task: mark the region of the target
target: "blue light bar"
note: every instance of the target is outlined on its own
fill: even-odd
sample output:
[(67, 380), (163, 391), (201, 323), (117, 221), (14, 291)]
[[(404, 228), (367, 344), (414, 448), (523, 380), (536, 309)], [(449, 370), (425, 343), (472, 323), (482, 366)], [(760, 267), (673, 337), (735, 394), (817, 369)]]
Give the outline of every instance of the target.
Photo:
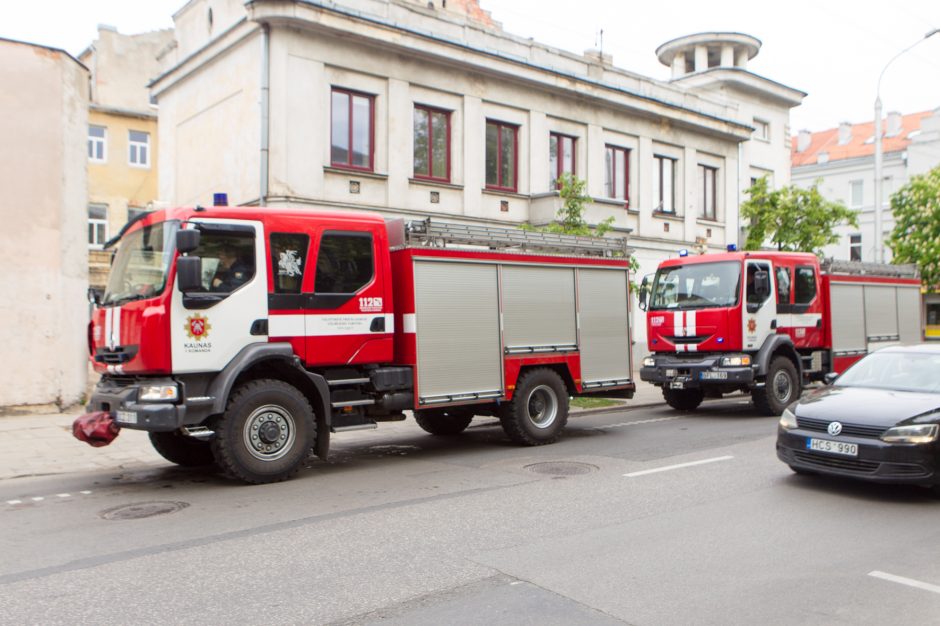
[(227, 193), (223, 192), (217, 192), (213, 194), (213, 206), (227, 206), (228, 204)]
[(737, 250), (737, 245), (733, 243), (727, 245), (727, 251), (730, 252), (736, 252)]
[(687, 257), (689, 253), (687, 249), (680, 249), (678, 253), (679, 257)]

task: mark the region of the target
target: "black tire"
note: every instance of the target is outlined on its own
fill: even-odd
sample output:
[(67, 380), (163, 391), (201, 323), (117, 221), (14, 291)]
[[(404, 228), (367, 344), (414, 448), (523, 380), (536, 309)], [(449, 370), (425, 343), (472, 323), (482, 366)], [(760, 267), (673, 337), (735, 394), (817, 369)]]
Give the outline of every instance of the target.
[(777, 356), (771, 360), (765, 380), (765, 387), (752, 389), (752, 399), (756, 408), (762, 413), (769, 416), (779, 416), (785, 408), (801, 396), (801, 384), (795, 367), (789, 359), (783, 356)]
[(682, 411), (693, 411), (701, 404), (704, 398), (704, 392), (700, 389), (668, 389), (664, 387), (662, 390), (663, 396), (667, 404), (674, 409)]
[(193, 438), (182, 434), (178, 431), (170, 432), (153, 432), (149, 433), (150, 442), (156, 451), (166, 460), (183, 467), (197, 467), (210, 466), (214, 464), (214, 458), (209, 442)]
[(500, 419), (503, 430), (514, 443), (531, 446), (553, 443), (559, 438), (567, 422), (569, 409), (569, 398), (567, 389), (563, 381), (555, 371), (545, 368), (531, 369), (519, 377), (512, 400), (502, 405), (500, 411)]
[(465, 409), (453, 408), (443, 408), (439, 409), (429, 409), (415, 412), (414, 416), (417, 423), (424, 431), (437, 436), (453, 436), (461, 433), (468, 427), (474, 417), (472, 413)]
[(279, 380), (263, 379), (246, 383), (231, 396), (225, 414), (214, 423), (216, 434), (211, 445), (216, 464), (230, 477), (252, 484), (262, 484), (286, 480), (299, 471), (315, 442), (316, 429), (313, 411), (305, 396), (293, 386)]

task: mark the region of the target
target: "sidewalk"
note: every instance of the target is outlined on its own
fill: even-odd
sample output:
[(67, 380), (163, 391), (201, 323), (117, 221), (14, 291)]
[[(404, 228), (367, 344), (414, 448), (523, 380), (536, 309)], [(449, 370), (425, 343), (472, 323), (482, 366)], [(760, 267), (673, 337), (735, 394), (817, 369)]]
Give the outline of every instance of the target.
[[(71, 422), (84, 411), (81, 406), (64, 412), (57, 412), (54, 408), (27, 410), (4, 414), (0, 411), (0, 480), (22, 477), (61, 474), (83, 471), (112, 470), (167, 465), (168, 463), (153, 450), (146, 432), (124, 429), (109, 446), (94, 448), (74, 438), (71, 433)], [(630, 401), (617, 401), (617, 406), (585, 410), (572, 407), (571, 417), (658, 404), (663, 402), (660, 390), (638, 379), (636, 396)], [(378, 425), (380, 430), (418, 429), (413, 420)]]

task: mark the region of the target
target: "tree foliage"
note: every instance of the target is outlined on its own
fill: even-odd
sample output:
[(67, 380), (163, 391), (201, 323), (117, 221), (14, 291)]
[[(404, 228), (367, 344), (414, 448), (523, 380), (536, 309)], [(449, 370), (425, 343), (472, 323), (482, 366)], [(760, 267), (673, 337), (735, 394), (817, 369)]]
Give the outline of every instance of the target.
[(839, 237), (834, 231), (835, 227), (843, 223), (858, 227), (858, 215), (840, 202), (828, 200), (821, 195), (816, 184), (806, 190), (792, 185), (771, 191), (766, 176), (756, 181), (747, 191), (750, 197), (741, 206), (742, 219), (750, 221), (745, 249), (752, 250), (761, 249), (766, 241), (770, 241), (779, 251), (800, 251), (821, 254), (822, 248), (838, 241)]
[(890, 202), (895, 225), (887, 243), (892, 250), (894, 263), (916, 263), (919, 267), (923, 284), (928, 287), (935, 288), (940, 285), (940, 165), (925, 174), (912, 177), (909, 182), (892, 195)]

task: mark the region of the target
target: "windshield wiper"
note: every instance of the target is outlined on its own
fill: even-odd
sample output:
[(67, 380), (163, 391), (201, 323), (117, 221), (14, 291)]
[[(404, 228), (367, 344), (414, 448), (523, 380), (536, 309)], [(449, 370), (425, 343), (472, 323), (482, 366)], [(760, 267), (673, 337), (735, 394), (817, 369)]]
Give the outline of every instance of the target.
[(102, 250), (106, 250), (115, 245), (127, 231), (131, 226), (150, 214), (149, 212), (143, 212), (130, 219), (120, 230), (117, 235), (106, 241), (102, 246)]

